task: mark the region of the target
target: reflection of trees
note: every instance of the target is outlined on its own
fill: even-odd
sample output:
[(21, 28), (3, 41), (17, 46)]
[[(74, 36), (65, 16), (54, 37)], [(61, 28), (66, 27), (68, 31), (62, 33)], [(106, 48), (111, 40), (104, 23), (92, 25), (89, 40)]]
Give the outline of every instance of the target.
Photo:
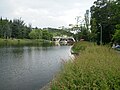
[(15, 59), (22, 58), (24, 54), (24, 51), (23, 47), (21, 47), (17, 48), (19, 47), (14, 48), (16, 47), (10, 49), (12, 54), (15, 55), (13, 56), (17, 58)]

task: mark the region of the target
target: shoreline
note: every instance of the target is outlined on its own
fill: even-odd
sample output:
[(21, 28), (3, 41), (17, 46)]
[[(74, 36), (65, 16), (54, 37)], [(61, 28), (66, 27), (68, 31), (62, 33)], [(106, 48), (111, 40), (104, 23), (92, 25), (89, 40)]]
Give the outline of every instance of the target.
[(46, 43), (48, 44), (46, 45), (53, 45), (53, 42), (41, 39), (1, 39), (0, 37), (0, 46), (25, 46), (23, 45), (31, 46), (36, 45), (34, 46), (38, 45), (37, 46), (41, 45), (41, 46)]
[(48, 83), (40, 89), (38, 90), (51, 90), (50, 86), (52, 81)]
[(119, 79), (120, 75), (119, 70), (119, 63), (120, 65), (119, 57), (120, 59), (119, 53), (118, 53), (114, 50), (109, 48), (111, 47), (107, 46), (102, 46), (94, 45), (93, 43), (85, 42), (79, 42), (81, 43), (76, 43), (78, 44), (74, 47), (75, 49), (73, 50), (80, 52), (80, 54), (72, 63), (71, 61), (66, 63), (64, 66), (64, 67), (60, 73), (60, 74), (54, 82), (52, 83), (51, 88), (54, 90), (60, 90), (67, 89), (72, 90), (79, 89), (79, 90), (86, 89), (90, 89), (88, 88), (95, 89), (93, 88), (100, 89), (119, 89)]

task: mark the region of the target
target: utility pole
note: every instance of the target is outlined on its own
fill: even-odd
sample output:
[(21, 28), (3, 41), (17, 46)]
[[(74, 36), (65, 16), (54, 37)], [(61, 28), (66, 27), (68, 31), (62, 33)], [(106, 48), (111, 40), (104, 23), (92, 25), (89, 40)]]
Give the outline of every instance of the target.
[(100, 34), (100, 44), (102, 44), (102, 26), (103, 25), (99, 24), (101, 33)]

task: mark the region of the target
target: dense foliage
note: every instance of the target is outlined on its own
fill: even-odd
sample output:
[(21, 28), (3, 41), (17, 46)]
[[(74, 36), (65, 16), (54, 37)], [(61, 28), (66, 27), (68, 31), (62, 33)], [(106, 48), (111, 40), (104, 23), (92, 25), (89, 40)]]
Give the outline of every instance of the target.
[[(98, 0), (96, 1), (95, 1), (93, 6), (91, 8), (91, 29), (92, 35), (91, 39), (94, 41), (98, 41), (97, 42), (99, 45), (101, 40), (100, 36), (101, 34), (101, 28), (102, 30), (102, 40), (103, 44), (105, 44), (111, 42), (111, 41), (116, 30), (116, 27), (114, 27), (118, 24), (120, 24), (120, 0)], [(114, 42), (113, 40), (112, 42)]]
[(52, 40), (53, 34), (51, 33), (47, 30), (46, 30), (37, 29), (33, 30), (29, 33), (29, 37), (32, 39), (39, 39)]
[(119, 24), (117, 25), (116, 26), (116, 30), (115, 34), (114, 34), (112, 39), (114, 40), (112, 41), (116, 41), (114, 42), (120, 44), (120, 24)]
[(65, 35), (70, 36), (73, 34), (71, 33), (70, 32), (70, 31), (66, 29), (65, 30), (52, 28), (42, 28), (44, 29), (34, 28), (36, 29), (32, 28), (32, 27), (31, 25), (27, 26), (24, 22), (23, 20), (19, 19), (10, 20), (1, 18), (0, 21), (0, 38), (7, 39), (13, 38), (18, 39), (41, 39), (48, 40), (52, 40), (52, 37), (55, 36), (60, 36)]
[(44, 30), (47, 30), (51, 33), (53, 33), (53, 36), (64, 36), (62, 35), (72, 36), (73, 34), (68, 30), (70, 29), (65, 28), (67, 29), (60, 29), (50, 28), (48, 28)]
[(12, 21), (13, 20), (3, 19), (1, 17), (0, 22), (0, 38), (8, 39), (9, 38), (17, 38), (17, 39), (21, 38), (21, 39), (25, 38), (29, 38), (29, 34), (31, 30), (31, 25), (27, 26), (28, 25), (25, 25), (24, 21), (20, 19), (15, 19)]
[[(78, 41), (82, 40), (82, 39), (86, 41), (90, 41), (90, 33), (89, 28), (88, 30), (86, 26), (82, 26), (82, 25), (79, 27), (76, 28), (79, 30), (76, 34), (73, 35), (76, 41)], [(73, 29), (75, 28), (77, 27), (73, 27)]]

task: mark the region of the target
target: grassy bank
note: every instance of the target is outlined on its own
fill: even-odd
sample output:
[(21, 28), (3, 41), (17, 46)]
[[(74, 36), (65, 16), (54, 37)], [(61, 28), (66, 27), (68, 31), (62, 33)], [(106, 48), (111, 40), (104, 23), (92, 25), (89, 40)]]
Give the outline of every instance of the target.
[(84, 51), (88, 44), (87, 42), (81, 42), (83, 43), (78, 42), (76, 43), (75, 43), (71, 49), (73, 54), (78, 54), (83, 51)]
[[(81, 52), (79, 56), (74, 59), (76, 60), (72, 60), (66, 63), (64, 63), (64, 66), (61, 71), (57, 76), (53, 82), (51, 86), (51, 89), (54, 90), (120, 90), (120, 54), (106, 46), (98, 46), (91, 43), (83, 42), (85, 43), (77, 43), (76, 46), (79, 46), (74, 48), (74, 49), (77, 48), (77, 50)], [(80, 47), (82, 47), (82, 51), (80, 48)], [(84, 52), (83, 50), (84, 47)], [(78, 48), (79, 47), (79, 50)]]
[(42, 44), (48, 43), (47, 44), (47, 45), (51, 44), (53, 44), (48, 41), (43, 40), (39, 39), (0, 39), (0, 46), (24, 46), (25, 45), (30, 46), (35, 45), (33, 46), (38, 45), (42, 46), (40, 45), (46, 46)]

